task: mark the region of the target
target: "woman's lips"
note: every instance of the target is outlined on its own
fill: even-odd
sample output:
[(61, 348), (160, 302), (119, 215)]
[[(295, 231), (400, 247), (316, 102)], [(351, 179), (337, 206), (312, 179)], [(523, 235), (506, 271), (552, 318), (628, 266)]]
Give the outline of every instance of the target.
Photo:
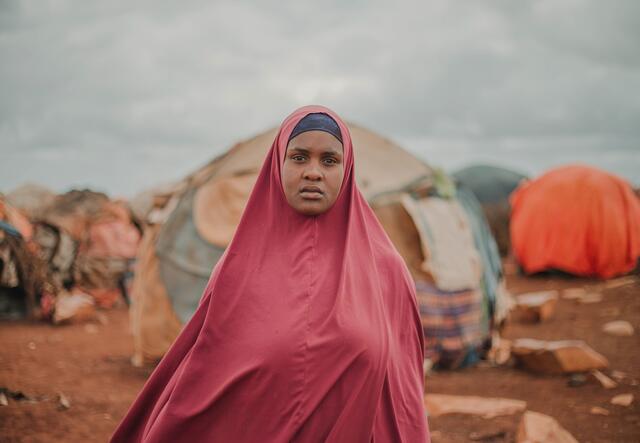
[(300, 195), (301, 195), (303, 199), (312, 200), (318, 200), (322, 198), (323, 198), (323, 193), (319, 188), (313, 187), (305, 187), (300, 191)]

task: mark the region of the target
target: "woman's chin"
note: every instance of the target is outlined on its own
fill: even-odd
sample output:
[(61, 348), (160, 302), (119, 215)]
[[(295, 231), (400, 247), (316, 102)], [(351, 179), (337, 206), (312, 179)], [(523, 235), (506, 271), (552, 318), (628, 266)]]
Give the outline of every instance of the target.
[(305, 200), (300, 201), (293, 207), (296, 211), (304, 215), (313, 216), (321, 214), (325, 212), (329, 209), (323, 200), (310, 200), (305, 199)]

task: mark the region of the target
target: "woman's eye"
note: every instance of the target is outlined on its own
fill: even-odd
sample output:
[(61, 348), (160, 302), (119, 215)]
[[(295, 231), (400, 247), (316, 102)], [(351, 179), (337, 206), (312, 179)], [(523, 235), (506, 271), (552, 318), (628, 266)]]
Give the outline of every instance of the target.
[(291, 157), (292, 159), (293, 160), (297, 162), (306, 160), (305, 159), (304, 156), (300, 155), (295, 155)]
[(333, 158), (325, 158), (324, 161), (327, 164), (332, 165), (337, 164), (337, 161)]

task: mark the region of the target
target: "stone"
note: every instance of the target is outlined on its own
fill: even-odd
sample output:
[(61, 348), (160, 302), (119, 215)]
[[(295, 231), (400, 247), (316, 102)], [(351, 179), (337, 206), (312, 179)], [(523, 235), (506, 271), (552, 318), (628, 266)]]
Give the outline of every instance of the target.
[(500, 337), (498, 333), (494, 331), (492, 339), (492, 344), (491, 348), (487, 353), (487, 361), (494, 365), (504, 365), (508, 363), (510, 359), (511, 355), (511, 341)]
[(631, 405), (632, 404), (634, 399), (634, 395), (630, 393), (624, 393), (626, 394), (622, 394), (614, 396), (610, 401), (611, 404), (616, 405), (627, 407)]
[(605, 409), (601, 407), (595, 406), (591, 408), (590, 413), (594, 415), (601, 415), (606, 416), (610, 415), (610, 412), (606, 409)]
[(93, 298), (89, 295), (79, 292), (71, 293), (61, 292), (56, 299), (53, 318), (53, 322), (57, 324), (64, 323), (69, 323), (82, 322), (94, 319), (96, 315), (96, 310)]
[(593, 370), (592, 372), (591, 370), (591, 375), (606, 389), (611, 389), (616, 388), (618, 384), (613, 380), (598, 370)]
[(578, 443), (578, 441), (553, 418), (543, 414), (531, 411), (526, 411), (523, 415), (518, 428), (516, 440), (517, 443)]
[(71, 403), (69, 399), (61, 392), (59, 392), (58, 395), (58, 409), (61, 410), (65, 410), (70, 408), (71, 407)]
[(534, 372), (549, 374), (555, 374), (585, 372), (595, 369), (602, 369), (608, 367), (608, 360), (591, 348), (584, 342), (580, 340), (546, 341), (524, 338), (514, 340), (511, 350), (512, 354), (520, 365)]
[(626, 336), (630, 336), (634, 335), (634, 329), (632, 325), (626, 321), (618, 320), (616, 321), (612, 321), (607, 323), (602, 326), (602, 331), (608, 334), (621, 337)]
[(425, 406), (430, 417), (435, 417), (448, 414), (462, 414), (477, 415), (486, 418), (491, 418), (499, 416), (510, 415), (526, 410), (526, 401), (502, 398), (495, 398), (471, 396), (464, 396), (437, 394), (427, 394), (424, 399)]
[(551, 318), (554, 314), (558, 298), (558, 291), (553, 290), (551, 291), (545, 291), (522, 294), (515, 297), (516, 303), (514, 314), (517, 319), (522, 322), (536, 323), (545, 321)]

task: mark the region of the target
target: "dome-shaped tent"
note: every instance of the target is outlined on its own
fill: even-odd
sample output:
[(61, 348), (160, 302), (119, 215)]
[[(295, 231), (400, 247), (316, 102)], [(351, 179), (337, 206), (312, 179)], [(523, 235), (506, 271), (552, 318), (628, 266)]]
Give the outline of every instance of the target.
[(595, 168), (581, 165), (571, 165), (551, 170), (535, 180), (525, 183), (512, 194), (511, 241), (516, 258), (527, 273), (534, 273), (546, 270), (560, 270), (574, 275), (607, 278), (626, 273), (634, 269), (640, 256), (640, 200), (635, 196), (629, 183), (614, 175)]
[[(151, 199), (160, 202), (147, 215), (146, 220), (148, 224), (138, 256), (138, 263), (132, 291), (133, 297), (131, 315), (135, 346), (134, 364), (161, 357), (180, 330), (182, 324), (188, 320), (196, 308), (213, 266), (221, 256), (233, 235), (259, 170), (276, 133), (274, 129), (241, 143), (175, 185), (173, 194), (167, 196), (166, 192)], [(391, 196), (402, 196), (419, 183), (434, 182), (434, 172), (429, 166), (390, 141), (368, 130), (350, 124), (356, 159), (356, 177), (360, 189), (368, 200), (382, 202)], [(414, 223), (409, 230), (396, 233), (396, 245), (407, 261), (413, 260), (413, 252), (421, 263), (426, 258), (420, 255), (420, 236)], [(378, 216), (395, 217), (394, 213), (400, 214), (399, 209), (381, 204), (376, 211)], [(475, 290), (482, 291), (479, 273), (473, 283)], [(403, 247), (398, 242), (414, 242), (409, 248)], [(391, 229), (390, 224), (383, 221), (384, 229)], [(425, 279), (431, 277), (424, 272)]]
[(472, 165), (456, 171), (452, 175), (455, 179), (473, 192), (482, 205), (492, 204), (496, 204), (504, 202), (508, 203), (509, 196), (518, 186), (520, 182), (527, 179), (526, 175), (502, 167), (487, 165)]

